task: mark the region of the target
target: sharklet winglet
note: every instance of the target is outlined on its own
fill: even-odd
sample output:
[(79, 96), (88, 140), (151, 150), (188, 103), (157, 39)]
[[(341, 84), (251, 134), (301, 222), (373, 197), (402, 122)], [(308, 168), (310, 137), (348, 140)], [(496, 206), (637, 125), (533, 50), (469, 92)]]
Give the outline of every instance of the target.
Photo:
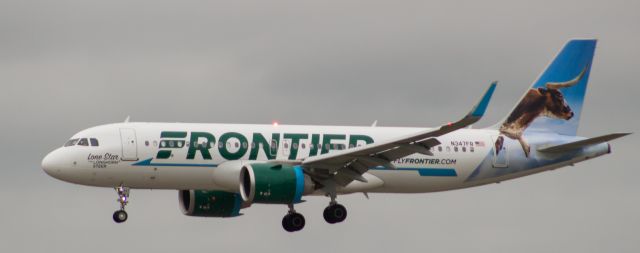
[(481, 99), (474, 107), (469, 114), (470, 116), (477, 117), (482, 117), (486, 111), (486, 110), (497, 85), (497, 81), (493, 81)]

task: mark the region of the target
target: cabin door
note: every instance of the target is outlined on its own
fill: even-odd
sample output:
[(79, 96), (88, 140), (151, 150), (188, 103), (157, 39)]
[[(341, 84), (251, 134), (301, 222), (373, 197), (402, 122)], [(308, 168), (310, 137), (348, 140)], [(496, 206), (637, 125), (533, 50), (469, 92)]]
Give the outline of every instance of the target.
[(126, 128), (122, 128), (120, 131), (121, 140), (122, 148), (122, 161), (138, 161), (137, 152), (137, 144), (136, 133), (134, 129)]

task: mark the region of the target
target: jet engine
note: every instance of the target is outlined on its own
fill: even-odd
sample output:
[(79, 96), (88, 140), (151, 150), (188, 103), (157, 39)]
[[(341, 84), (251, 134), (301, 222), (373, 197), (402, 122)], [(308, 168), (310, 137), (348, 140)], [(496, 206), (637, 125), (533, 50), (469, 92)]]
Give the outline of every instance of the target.
[(290, 204), (300, 202), (303, 195), (311, 194), (314, 190), (314, 184), (310, 177), (304, 173), (302, 167), (279, 164), (260, 163), (244, 164), (240, 171), (240, 180), (239, 191), (243, 201), (250, 203), (283, 204)]
[(211, 217), (233, 217), (241, 215), (239, 212), (241, 208), (249, 207), (244, 204), (240, 194), (221, 191), (193, 190), (181, 190), (179, 193), (179, 204), (183, 214), (188, 216)]

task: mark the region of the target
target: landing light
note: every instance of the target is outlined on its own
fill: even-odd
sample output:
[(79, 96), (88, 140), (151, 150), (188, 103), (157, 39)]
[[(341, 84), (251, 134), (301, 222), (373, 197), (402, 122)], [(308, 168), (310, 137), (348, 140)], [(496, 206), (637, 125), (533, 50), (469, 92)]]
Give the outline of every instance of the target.
[(272, 125), (275, 127), (276, 127), (280, 124), (276, 121), (273, 121)]

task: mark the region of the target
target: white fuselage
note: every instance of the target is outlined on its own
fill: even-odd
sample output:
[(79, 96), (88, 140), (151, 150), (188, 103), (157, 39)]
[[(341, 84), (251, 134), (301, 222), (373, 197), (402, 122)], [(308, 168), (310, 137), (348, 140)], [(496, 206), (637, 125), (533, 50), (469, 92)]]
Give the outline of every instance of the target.
[[(167, 123), (120, 123), (95, 127), (77, 133), (71, 139), (96, 139), (98, 145), (75, 145), (59, 148), (49, 154), (43, 161), (43, 167), (48, 174), (62, 180), (79, 184), (104, 187), (124, 186), (143, 189), (196, 189), (236, 191), (235, 186), (220, 184), (218, 179), (229, 176), (229, 170), (240, 170), (241, 164), (271, 161), (293, 162), (339, 149), (346, 149), (402, 136), (426, 130), (422, 128), (317, 126), (285, 125), (204, 124)], [(510, 179), (570, 164), (609, 152), (607, 143), (584, 149), (570, 156), (554, 157), (533, 154), (531, 158), (525, 159), (517, 142), (505, 141), (504, 150), (499, 153), (504, 157), (495, 154), (493, 144), (498, 133), (495, 129), (462, 129), (437, 138), (442, 144), (431, 149), (433, 156), (414, 154), (391, 162), (397, 169), (372, 168), (364, 175), (368, 183), (357, 181), (339, 189), (339, 193), (367, 192), (412, 193), (439, 191), (462, 188)], [(545, 136), (540, 140), (546, 144), (573, 140), (568, 137)], [(535, 147), (536, 139), (530, 141)]]

